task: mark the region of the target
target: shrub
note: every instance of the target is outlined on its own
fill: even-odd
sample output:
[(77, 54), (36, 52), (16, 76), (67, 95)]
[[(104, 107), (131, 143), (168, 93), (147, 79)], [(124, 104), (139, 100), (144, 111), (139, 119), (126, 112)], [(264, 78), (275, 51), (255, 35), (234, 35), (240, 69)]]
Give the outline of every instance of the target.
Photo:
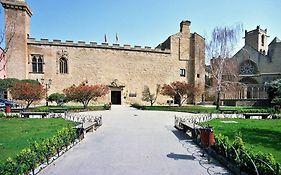
[(131, 107), (135, 107), (133, 108), (144, 110), (145, 107), (137, 103), (133, 103), (132, 105), (131, 103)]
[(255, 153), (251, 150), (250, 149), (246, 149), (245, 144), (240, 136), (236, 136), (234, 142), (232, 143), (229, 142), (228, 137), (227, 137), (220, 134), (219, 135), (215, 137), (215, 144), (213, 147), (216, 153), (221, 155), (227, 158), (227, 160), (239, 166), (240, 166), (241, 170), (249, 174), (255, 174), (255, 170), (253, 164), (251, 160), (252, 159), (259, 172), (259, 174), (272, 174), (276, 173), (272, 171), (269, 167), (265, 165), (265, 163), (269, 165), (276, 170), (278, 165), (277, 161), (275, 159), (272, 154), (267, 154), (259, 152), (260, 153)]
[(106, 103), (108, 104), (104, 104), (103, 107), (105, 110), (110, 110), (111, 108), (111, 103)]
[(66, 102), (66, 98), (64, 94), (56, 93), (51, 94), (48, 98), (48, 101), (53, 102), (53, 101), (56, 102), (57, 106), (61, 106)]
[(281, 119), (281, 114), (272, 114), (272, 119)]
[(10, 114), (0, 113), (0, 118), (18, 118), (21, 117), (17, 114)]
[(69, 128), (63, 128), (54, 136), (50, 139), (46, 139), (42, 142), (40, 143), (36, 142), (36, 141), (31, 143), (29, 148), (24, 149), (16, 156), (15, 160), (8, 158), (5, 162), (1, 163), (0, 164), (0, 174), (6, 174), (4, 175), (15, 174), (26, 174), (30, 172), (31, 171), (32, 171), (34, 175), (34, 169), (35, 169), (37, 165), (41, 164), (46, 161), (48, 165), (49, 163), (49, 159), (56, 154), (59, 156), (59, 154), (62, 150), (64, 148), (68, 149), (66, 148), (72, 143), (74, 143), (77, 137), (76, 133), (73, 129)]

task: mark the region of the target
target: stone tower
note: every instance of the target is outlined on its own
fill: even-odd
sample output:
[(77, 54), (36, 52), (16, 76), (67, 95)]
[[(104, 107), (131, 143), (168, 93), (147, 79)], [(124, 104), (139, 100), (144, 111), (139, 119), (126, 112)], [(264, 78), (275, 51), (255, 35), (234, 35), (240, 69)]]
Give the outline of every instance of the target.
[(30, 30), (30, 18), (32, 15), (32, 13), (26, 2), (23, 0), (1, 0), (1, 3), (5, 10), (5, 33), (6, 47), (8, 47), (8, 50), (6, 54), (7, 64), (7, 76), (10, 78), (15, 78), (24, 79), (28, 78), (28, 52), (27, 41), (29, 36)]
[(194, 87), (196, 90), (196, 94), (193, 99), (190, 99), (189, 103), (196, 103), (204, 101), (205, 83), (205, 40), (203, 37), (196, 33), (190, 33), (190, 28), (191, 22), (187, 20), (180, 22), (180, 33), (178, 34), (179, 40), (178, 46), (179, 60), (181, 61), (185, 61), (186, 63), (187, 77), (187, 82), (194, 85)]
[(267, 37), (267, 29), (264, 30), (259, 27), (261, 26), (256, 26), (258, 27), (254, 30), (247, 32), (249, 31), (245, 30), (245, 45), (248, 45), (252, 47), (257, 50), (264, 55), (267, 55), (268, 50)]

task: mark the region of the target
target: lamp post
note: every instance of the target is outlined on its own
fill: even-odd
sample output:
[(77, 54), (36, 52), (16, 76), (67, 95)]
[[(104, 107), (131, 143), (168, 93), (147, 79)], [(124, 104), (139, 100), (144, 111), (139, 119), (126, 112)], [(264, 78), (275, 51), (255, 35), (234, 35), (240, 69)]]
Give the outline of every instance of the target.
[(46, 106), (48, 106), (48, 90), (49, 90), (52, 83), (52, 79), (49, 79), (49, 80), (45, 82), (43, 77), (41, 80), (41, 84), (44, 84), (45, 85), (45, 89), (46, 93), (45, 91), (46, 97), (45, 98), (46, 102)]

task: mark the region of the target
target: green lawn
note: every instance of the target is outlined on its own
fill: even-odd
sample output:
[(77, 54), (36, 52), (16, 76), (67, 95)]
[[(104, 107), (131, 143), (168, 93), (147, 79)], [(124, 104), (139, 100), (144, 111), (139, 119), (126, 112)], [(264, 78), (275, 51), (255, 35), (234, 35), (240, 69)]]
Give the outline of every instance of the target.
[[(216, 110), (214, 106), (209, 107), (196, 105), (191, 105), (189, 106), (181, 106), (183, 107), (174, 106), (168, 107), (170, 106), (143, 106), (144, 110), (149, 110), (166, 111), (174, 111), (181, 112), (200, 113), (218, 113), (220, 112)], [(270, 112), (270, 113), (274, 111), (273, 108), (263, 107), (221, 107), (221, 109), (232, 109), (236, 110), (240, 113), (251, 112)]]
[[(207, 123), (214, 127), (215, 135), (220, 133), (224, 135), (229, 137), (230, 141), (234, 141), (233, 140), (236, 134), (240, 133), (242, 134), (242, 138), (248, 148), (252, 148), (256, 152), (261, 151), (265, 153), (272, 153), (275, 157), (278, 162), (281, 163), (281, 119), (271, 120), (266, 120), (244, 119), (216, 119), (208, 122)], [(235, 121), (239, 123), (224, 123), (221, 121), (226, 121), (228, 120)]]
[(42, 139), (51, 137), (56, 134), (58, 130), (64, 127), (73, 126), (76, 124), (74, 123), (60, 118), (58, 119), (20, 119), (0, 119), (0, 162), (5, 160), (9, 157), (14, 157), (18, 153), (24, 148), (29, 146), (29, 141), (35, 141), (33, 140), (39, 141), (44, 140)]

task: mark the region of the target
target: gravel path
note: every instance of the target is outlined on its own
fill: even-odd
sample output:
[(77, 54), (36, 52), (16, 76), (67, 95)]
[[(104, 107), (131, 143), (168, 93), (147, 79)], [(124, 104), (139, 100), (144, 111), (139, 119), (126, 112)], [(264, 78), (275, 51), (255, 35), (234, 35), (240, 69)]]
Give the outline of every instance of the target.
[(142, 111), (124, 106), (112, 106), (112, 111), (87, 112), (96, 115), (103, 114), (103, 124), (96, 132), (88, 134), (84, 140), (57, 160), (38, 174), (55, 175), (160, 175), (187, 174), (194, 175), (217, 174), (231, 174), (212, 159), (209, 165), (206, 159), (202, 157), (201, 150), (190, 141), (185, 135), (173, 128), (174, 119), (174, 115), (189, 115), (181, 113), (152, 111)]

